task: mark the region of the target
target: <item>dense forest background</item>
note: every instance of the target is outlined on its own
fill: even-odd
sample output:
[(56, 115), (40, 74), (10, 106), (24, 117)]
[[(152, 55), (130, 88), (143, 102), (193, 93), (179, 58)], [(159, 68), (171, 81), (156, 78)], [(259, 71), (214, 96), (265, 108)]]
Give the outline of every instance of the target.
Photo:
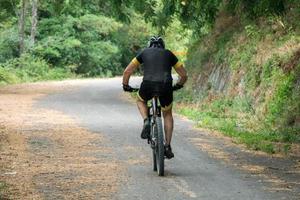
[[(151, 11), (153, 16), (156, 4), (148, 3), (142, 3), (126, 1), (106, 1), (96, 0), (92, 1), (60, 0), (55, 1), (47, 0), (42, 1), (34, 0), (1, 0), (0, 15), (0, 81), (10, 83), (65, 78), (77, 75), (85, 77), (104, 76), (109, 77), (122, 74), (123, 69), (138, 51), (146, 46), (148, 39), (151, 35), (159, 33), (159, 28), (153, 26), (143, 17), (148, 14), (143, 12), (145, 10)], [(183, 51), (188, 40), (185, 36), (189, 33), (180, 26), (178, 20), (170, 20), (170, 25), (167, 31), (171, 34), (165, 39), (168, 41), (180, 41), (178, 45), (174, 43), (170, 42), (169, 48), (181, 47), (177, 51)]]
[(160, 35), (164, 37), (168, 48), (175, 52), (185, 63), (191, 79), (177, 97), (180, 101), (176, 107), (179, 112), (197, 121), (200, 127), (218, 130), (253, 148), (272, 153), (279, 151), (287, 152), (293, 147), (292, 143), (300, 142), (300, 0), (199, 0), (195, 1), (183, 0), (147, 0), (143, 1), (125, 0), (92, 0), (88, 1), (76, 0), (0, 0), (0, 84), (79, 77), (108, 77), (121, 75), (124, 68), (136, 53), (146, 46), (148, 38), (152, 35)]

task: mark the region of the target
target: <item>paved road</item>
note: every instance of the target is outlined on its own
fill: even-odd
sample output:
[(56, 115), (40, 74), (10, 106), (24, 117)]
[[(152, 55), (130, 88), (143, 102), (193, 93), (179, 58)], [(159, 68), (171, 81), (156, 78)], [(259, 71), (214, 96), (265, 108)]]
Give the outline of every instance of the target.
[[(201, 133), (193, 129), (193, 124), (176, 116), (173, 146), (175, 155), (174, 159), (166, 161), (166, 173), (165, 177), (159, 177), (152, 171), (151, 162), (151, 152), (146, 142), (140, 139), (140, 133), (142, 121), (135, 105), (124, 98), (124, 94), (120, 88), (121, 84), (121, 78), (116, 78), (112, 79), (84, 81), (81, 87), (74, 90), (48, 96), (38, 102), (38, 106), (59, 110), (80, 120), (82, 126), (87, 128), (91, 131), (104, 135), (107, 139), (105, 144), (114, 150), (114, 156), (124, 165), (125, 169), (118, 193), (114, 194), (114, 199), (150, 199), (169, 199), (176, 200), (190, 199), (213, 200), (255, 200), (298, 199), (296, 195), (300, 188), (293, 188), (293, 191), (285, 190), (272, 191), (272, 185), (263, 180), (260, 176), (252, 176), (251, 173), (244, 170), (240, 170), (230, 164), (210, 155), (206, 150), (199, 148), (190, 140)], [(134, 79), (133, 82), (138, 83), (139, 79)], [(203, 137), (210, 138), (205, 133)], [(241, 153), (232, 151), (235, 154)], [(292, 181), (298, 183), (298, 180)]]

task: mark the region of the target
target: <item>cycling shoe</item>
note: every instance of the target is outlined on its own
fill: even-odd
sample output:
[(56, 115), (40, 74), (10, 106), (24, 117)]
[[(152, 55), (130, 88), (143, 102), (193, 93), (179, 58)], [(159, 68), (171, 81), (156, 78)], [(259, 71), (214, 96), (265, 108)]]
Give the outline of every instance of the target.
[(150, 136), (150, 129), (151, 129), (150, 125), (150, 121), (148, 118), (144, 120), (143, 131), (142, 129), (141, 138), (144, 139), (148, 139)]
[(170, 145), (166, 145), (165, 148), (165, 155), (167, 159), (170, 159), (174, 157), (174, 152), (173, 154), (172, 149)]

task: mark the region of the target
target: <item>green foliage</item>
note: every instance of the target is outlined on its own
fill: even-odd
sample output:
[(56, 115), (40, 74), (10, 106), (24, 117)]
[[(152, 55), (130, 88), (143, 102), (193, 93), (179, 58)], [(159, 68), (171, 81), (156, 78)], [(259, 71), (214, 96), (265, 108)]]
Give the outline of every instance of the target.
[(119, 69), (120, 63), (119, 61), (121, 56), (118, 47), (113, 45), (111, 42), (95, 42), (91, 44), (84, 47), (81, 59), (82, 63), (78, 69), (78, 72), (86, 74), (88, 76), (107, 75), (111, 76), (113, 75), (120, 74), (121, 70)]
[[(262, 16), (280, 15), (285, 11), (287, 6), (292, 3), (297, 4), (292, 1), (278, 0), (275, 1), (271, 0), (230, 0), (225, 2), (221, 0), (214, 0), (210, 1), (200, 0), (196, 1), (180, 0), (149, 0), (147, 1), (140, 1), (134, 8), (139, 11), (145, 11), (143, 13), (147, 19), (151, 21), (158, 29), (163, 31), (166, 27), (170, 25), (172, 21), (171, 17), (174, 16), (182, 22), (187, 27), (193, 30), (198, 35), (202, 35), (207, 33), (207, 27), (211, 27), (214, 23), (215, 19), (219, 13), (220, 10), (226, 8), (231, 13), (236, 13), (245, 18), (251, 19), (255, 19)], [(126, 0), (124, 5), (130, 6), (132, 1)], [(251, 29), (253, 27), (247, 27)]]
[(196, 43), (188, 49), (186, 65), (189, 70), (192, 71), (201, 71), (201, 70), (204, 66), (204, 64), (209, 62), (210, 58), (211, 58), (212, 50), (207, 48), (208, 47), (200, 46), (198, 42)]
[(1, 0), (0, 13), (0, 29), (3, 24), (3, 22), (11, 21), (12, 20), (16, 20), (13, 18), (17, 17), (15, 15), (16, 7), (15, 7), (18, 2), (18, 0)]
[[(266, 15), (260, 14), (251, 19), (243, 19), (232, 27), (223, 28), (219, 23), (210, 34), (203, 36), (189, 48), (188, 59), (186, 63), (192, 79), (185, 92), (181, 95), (175, 95), (182, 103), (178, 108), (180, 113), (198, 122), (198, 126), (220, 131), (226, 135), (235, 138), (235, 141), (246, 144), (250, 148), (271, 153), (282, 151), (286, 153), (290, 147), (289, 143), (300, 143), (300, 91), (299, 82), (300, 78), (299, 47), (299, 24), (291, 23), (290, 18), (296, 11), (294, 10), (286, 15), (274, 15), (275, 11), (266, 11)], [(211, 80), (211, 76), (222, 77), (222, 81), (226, 81), (226, 89), (222, 91), (213, 91), (213, 85), (218, 84), (218, 80)], [(224, 67), (230, 69), (230, 78), (226, 80), (226, 75), (212, 69), (223, 69)], [(246, 16), (248, 12), (243, 13), (236, 13), (242, 16)], [(225, 22), (230, 19), (221, 19)], [(260, 16), (259, 21), (255, 19)], [(283, 147), (281, 143), (286, 143)]]
[(18, 35), (15, 27), (12, 27), (5, 30), (1, 31), (0, 32), (0, 63), (4, 62), (9, 59), (11, 59), (19, 55), (18, 46)]
[(121, 25), (114, 20), (110, 18), (108, 18), (104, 16), (100, 16), (89, 14), (88, 14), (81, 16), (78, 20), (77, 27), (75, 28), (81, 32), (87, 32), (93, 36), (91, 39), (95, 39), (93, 37), (97, 37), (100, 39), (102, 39), (108, 36), (113, 32), (117, 31), (118, 29)]
[(268, 112), (266, 118), (266, 123), (274, 129), (278, 130), (279, 132), (284, 133), (282, 138), (286, 141), (295, 141), (300, 140), (300, 124), (297, 124), (296, 120), (300, 115), (300, 98), (299, 77), (300, 65), (298, 65), (295, 70), (295, 73), (286, 74), (280, 69), (274, 70), (273, 74), (274, 78), (273, 79), (273, 84), (277, 87), (268, 105)]
[(118, 46), (121, 66), (121, 70), (122, 69), (127, 66), (130, 61), (135, 57), (140, 50), (146, 47), (149, 38), (153, 33), (150, 31), (154, 29), (149, 25), (149, 24), (145, 22), (141, 16), (137, 15), (132, 15), (130, 24), (124, 24), (118, 31), (113, 34), (112, 39), (114, 43)]
[(245, 28), (246, 33), (248, 37), (258, 37), (259, 35), (259, 29), (256, 25), (248, 24), (250, 25), (246, 25)]
[(216, 64), (221, 64), (225, 62), (228, 56), (225, 54), (227, 54), (226, 47), (228, 43), (232, 38), (234, 34), (230, 31), (227, 31), (219, 37), (218, 38), (215, 42), (214, 47), (214, 49), (212, 49), (212, 52), (214, 56), (214, 61), (215, 59)]
[(9, 84), (16, 83), (17, 81), (17, 77), (11, 72), (7, 69), (3, 67), (0, 64), (0, 84)]
[[(176, 109), (180, 114), (184, 115), (197, 122), (198, 126), (215, 130), (220, 131), (226, 135), (233, 138), (236, 142), (246, 144), (248, 148), (255, 150), (259, 150), (264, 151), (268, 153), (275, 153), (274, 145), (272, 143), (281, 139), (278, 135), (271, 135), (267, 133), (263, 132), (259, 133), (252, 133), (242, 129), (242, 128), (235, 118), (226, 118), (223, 116), (221, 116), (216, 112), (209, 109), (207, 110), (202, 108), (198, 109), (186, 107), (181, 107)], [(217, 109), (217, 110), (221, 111), (223, 106), (227, 106), (226, 101), (225, 105), (219, 104), (222, 102), (220, 101), (214, 103)]]
[(188, 48), (190, 45), (191, 40), (193, 31), (189, 29), (183, 27), (182, 23), (177, 19), (175, 17), (165, 30), (164, 34), (163, 34), (166, 45), (166, 49), (167, 48), (175, 52), (183, 53), (182, 55), (177, 55), (181, 60), (185, 60), (186, 57), (184, 53), (186, 53), (188, 50)]
[(262, 16), (270, 15), (275, 14), (282, 14), (285, 10), (287, 0), (275, 0), (277, 1), (271, 0), (229, 0), (227, 5), (229, 9), (233, 12), (245, 12), (249, 18), (256, 18)]
[(162, 18), (156, 19), (160, 21), (164, 20), (166, 25), (168, 25), (169, 21), (164, 19), (169, 16), (176, 15), (182, 23), (191, 29), (193, 29), (194, 33), (201, 33), (203, 27), (204, 27), (208, 24), (212, 25), (214, 21), (220, 6), (222, 2), (221, 0), (205, 1), (206, 0), (194, 1), (169, 0), (162, 0), (163, 7), (160, 12), (163, 13)]
[[(139, 4), (133, 1), (127, 0), (121, 3), (117, 1), (92, 0), (87, 2), (71, 0), (54, 1), (48, 0), (39, 2), (38, 13), (38, 22), (35, 46), (29, 45), (31, 22), (29, 4), (25, 26), (25, 51), (28, 56), (45, 61), (45, 63), (58, 71), (64, 71), (87, 76), (112, 76), (121, 74), (125, 65), (135, 56), (138, 50), (145, 45), (150, 33), (153, 28), (146, 24), (143, 17), (139, 16), (133, 11), (133, 7), (150, 5), (151, 1), (146, 1)], [(16, 64), (12, 66), (11, 62), (22, 62), (22, 58), (18, 59), (19, 54), (19, 50), (18, 22), (16, 12), (20, 6), (18, 0), (4, 0), (0, 7), (0, 45), (0, 62), (4, 68), (8, 68), (8, 66), (17, 67)], [(35, 76), (34, 73), (30, 74), (26, 74)], [(117, 23), (116, 19), (121, 20)], [(8, 71), (12, 71), (11, 67)]]
[[(288, 73), (283, 70), (283, 63), (288, 63), (292, 56), (288, 52), (280, 56), (275, 54), (269, 59), (261, 65), (256, 64), (253, 58), (256, 54), (256, 48), (255, 44), (260, 41), (255, 37), (251, 37), (242, 44), (235, 44), (235, 41), (231, 39), (227, 40), (221, 38), (226, 38), (226, 34), (219, 39), (215, 39), (214, 46), (208, 49), (204, 49), (199, 46), (199, 51), (195, 50), (191, 52), (192, 59), (198, 58), (194, 65), (206, 66), (209, 61), (215, 65), (226, 63), (231, 67), (237, 65), (231, 73), (237, 73), (240, 69), (245, 72), (241, 81), (241, 85), (245, 91), (242, 95), (233, 96), (221, 94), (215, 94), (217, 98), (209, 102), (203, 95), (200, 106), (196, 109), (191, 109), (181, 108), (179, 112), (199, 122), (199, 126), (212, 129), (218, 130), (231, 137), (237, 138), (239, 142), (244, 143), (251, 148), (272, 153), (279, 150), (275, 150), (274, 142), (300, 142), (300, 129), (295, 120), (300, 116), (300, 90), (299, 84), (300, 70), (299, 63), (293, 72)], [(182, 102), (196, 104), (199, 102), (191, 100), (200, 94), (189, 91), (193, 94), (182, 97), (177, 95)], [(213, 52), (215, 50), (214, 59), (200, 59), (209, 52)], [(262, 91), (261, 96), (252, 96), (258, 89)], [(230, 48), (238, 49), (237, 53), (233, 54), (229, 52)], [(227, 55), (227, 59), (220, 60), (219, 55)], [(263, 109), (266, 105), (266, 112), (260, 113), (259, 109)], [(270, 90), (273, 87), (273, 91), (266, 96), (265, 92)], [(199, 91), (195, 89), (196, 83), (192, 90)], [(207, 73), (205, 70), (199, 73)], [(194, 70), (195, 74), (200, 71)], [(230, 87), (236, 87), (236, 84)], [(185, 99), (190, 97), (190, 100)]]
[(19, 58), (9, 60), (5, 63), (1, 64), (0, 67), (1, 71), (0, 72), (3, 76), (1, 76), (1, 81), (7, 83), (26, 82), (46, 80), (61, 79), (65, 78), (70, 77), (69, 72), (63, 69), (55, 68), (51, 68), (46, 61), (37, 57), (34, 57), (29, 54), (24, 54)]
[(98, 16), (89, 14), (76, 18), (69, 16), (62, 16), (57, 18), (45, 19), (41, 20), (40, 25), (40, 37), (42, 38), (33, 51), (35, 55), (40, 56), (54, 66), (58, 66), (77, 73), (84, 74), (85, 76), (114, 75), (120, 73), (120, 59), (119, 50), (117, 46), (109, 40), (113, 37), (113, 33), (119, 30), (121, 25), (114, 20), (103, 16)]
[(113, 1), (97, 0), (82, 1), (74, 0), (61, 0), (57, 1), (49, 0), (43, 0), (40, 4), (39, 8), (41, 13), (42, 18), (43, 17), (55, 17), (63, 15), (67, 15), (75, 17), (78, 17), (83, 15), (87, 13), (96, 14), (102, 13), (104, 14), (108, 14), (112, 12), (112, 9), (114, 9), (119, 6), (114, 2)]
[(0, 199), (9, 199), (10, 194), (9, 193), (7, 189), (8, 189), (8, 184), (3, 181), (0, 181)]
[(287, 100), (291, 96), (293, 87), (294, 77), (293, 75), (286, 75), (282, 72), (283, 71), (279, 69), (273, 72), (274, 79), (275, 79), (277, 84), (275, 94), (274, 94), (272, 99), (269, 103), (269, 112), (268, 119), (269, 121), (274, 123), (277, 117), (278, 119), (282, 113)]
[(254, 114), (255, 110), (254, 111), (253, 104), (254, 98), (252, 96), (245, 94), (247, 95), (241, 96), (236, 96), (233, 100), (232, 104), (232, 108), (230, 108), (236, 112), (243, 113), (249, 113)]

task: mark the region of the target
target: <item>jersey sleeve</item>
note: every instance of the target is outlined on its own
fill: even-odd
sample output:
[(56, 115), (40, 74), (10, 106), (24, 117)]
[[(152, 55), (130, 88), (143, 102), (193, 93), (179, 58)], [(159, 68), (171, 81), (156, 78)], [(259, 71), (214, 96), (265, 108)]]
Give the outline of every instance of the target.
[(180, 67), (182, 64), (174, 54), (170, 51), (170, 55), (171, 63), (174, 68)]
[(142, 54), (142, 52), (140, 52), (137, 56), (132, 59), (131, 63), (133, 63), (137, 66), (138, 66), (143, 63)]
[(141, 52), (135, 57), (137, 59), (135, 60), (139, 62), (139, 64), (141, 64), (143, 63), (143, 58), (142, 54), (143, 56), (143, 51)]

